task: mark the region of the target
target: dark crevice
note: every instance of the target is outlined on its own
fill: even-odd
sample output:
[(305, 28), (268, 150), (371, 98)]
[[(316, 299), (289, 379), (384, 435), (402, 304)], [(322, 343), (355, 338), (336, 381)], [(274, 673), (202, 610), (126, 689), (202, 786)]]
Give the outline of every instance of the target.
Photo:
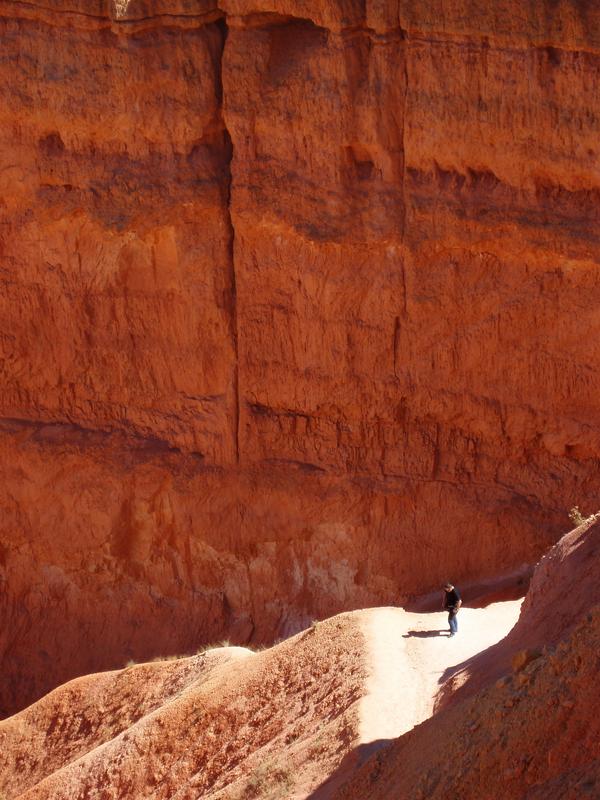
[(400, 334), (400, 321), (398, 316), (395, 317), (393, 340), (393, 371), (395, 378), (398, 378), (398, 362)]
[(224, 151), (227, 156), (225, 182), (225, 208), (226, 222), (228, 229), (228, 259), (230, 272), (229, 279), (229, 308), (232, 343), (234, 352), (233, 387), (234, 402), (233, 419), (233, 435), (236, 463), (240, 464), (240, 409), (238, 324), (237, 305), (237, 284), (235, 264), (235, 230), (231, 213), (232, 193), (232, 178), (233, 142), (224, 117), (223, 104), (224, 91), (223, 84), (223, 61), (228, 35), (228, 27), (226, 18), (222, 17), (215, 24), (221, 32), (222, 40), (221, 56), (219, 61), (217, 95), (219, 101), (224, 143)]
[(407, 205), (408, 201), (406, 187), (406, 165), (407, 161), (406, 154), (406, 122), (408, 99), (408, 58), (406, 48), (404, 48), (403, 57), (403, 74), (404, 84), (401, 139), (402, 145), (402, 163), (401, 167), (402, 175), (402, 205), (401, 228), (401, 238), (403, 242), (406, 240), (407, 216)]
[(38, 442), (50, 445), (70, 445), (78, 447), (87, 447), (104, 446), (109, 442), (126, 444), (130, 451), (138, 453), (186, 455), (202, 461), (205, 455), (197, 451), (188, 452), (175, 445), (171, 441), (157, 436), (143, 435), (139, 431), (113, 427), (89, 427), (73, 422), (52, 420), (47, 421), (22, 418), (2, 417), (0, 421), (0, 433), (15, 434), (29, 432), (28, 439), (33, 442)]
[(327, 472), (324, 468), (310, 462), (302, 461), (297, 459), (281, 458), (267, 458), (263, 460), (264, 464), (276, 466), (290, 467), (295, 468), (303, 472), (312, 473), (323, 473)]
[(310, 417), (308, 413), (286, 408), (278, 409), (256, 402), (257, 403), (248, 403), (247, 406), (251, 414), (255, 416), (259, 416), (275, 418), (281, 417), (294, 418), (300, 418), (309, 421)]

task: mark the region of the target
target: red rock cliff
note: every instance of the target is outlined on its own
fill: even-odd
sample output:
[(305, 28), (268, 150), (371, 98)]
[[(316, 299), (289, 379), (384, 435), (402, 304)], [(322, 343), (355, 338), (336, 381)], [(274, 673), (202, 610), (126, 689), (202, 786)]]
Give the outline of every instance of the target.
[(600, 11), (582, 0), (411, 2), (271, 0), (72, 0), (0, 1), (0, 118), (0, 394), (2, 483), (0, 528), (1, 708), (7, 713), (75, 674), (122, 663), (125, 658), (186, 649), (227, 633), (237, 641), (266, 640), (340, 609), (391, 601), (435, 586), (449, 574), (458, 581), (507, 570), (537, 558), (563, 525), (565, 509), (596, 497), (599, 433), (598, 263)]

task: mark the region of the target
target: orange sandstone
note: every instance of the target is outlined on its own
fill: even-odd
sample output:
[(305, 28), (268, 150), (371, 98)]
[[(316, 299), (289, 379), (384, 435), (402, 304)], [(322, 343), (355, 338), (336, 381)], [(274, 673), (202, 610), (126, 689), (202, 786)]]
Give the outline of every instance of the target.
[(558, 535), (568, 507), (597, 497), (599, 407), (597, 170), (600, 11), (580, 0), (412, 2), (189, 0), (0, 0), (0, 395), (2, 484), (0, 525), (1, 711), (9, 714), (74, 675), (230, 635), (235, 642), (264, 641), (299, 629), (311, 618), (429, 590), (446, 578), (475, 580), (533, 562)]

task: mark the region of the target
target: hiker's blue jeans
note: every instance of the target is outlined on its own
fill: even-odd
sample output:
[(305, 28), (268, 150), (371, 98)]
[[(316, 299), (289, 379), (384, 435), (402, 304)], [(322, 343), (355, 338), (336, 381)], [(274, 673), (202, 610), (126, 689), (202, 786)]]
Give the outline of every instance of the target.
[(451, 633), (457, 633), (458, 628), (457, 621), (457, 612), (450, 611), (448, 617), (448, 621)]

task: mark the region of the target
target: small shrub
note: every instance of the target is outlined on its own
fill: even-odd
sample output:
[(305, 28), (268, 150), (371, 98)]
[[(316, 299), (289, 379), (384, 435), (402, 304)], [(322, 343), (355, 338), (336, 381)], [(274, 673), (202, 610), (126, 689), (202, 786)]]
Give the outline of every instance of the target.
[(591, 523), (599, 519), (600, 519), (600, 512), (597, 512), (586, 517), (581, 512), (578, 506), (574, 506), (569, 512), (569, 517), (572, 523), (577, 527), (585, 523)]
[(151, 659), (151, 663), (161, 662), (168, 661), (176, 661), (190, 657), (185, 654), (170, 654), (172, 655), (161, 656), (157, 656)]
[(152, 658), (147, 661), (138, 662), (132, 659), (128, 660), (124, 666), (124, 669), (128, 669), (141, 663), (156, 663), (168, 661), (175, 661), (186, 658), (188, 658), (191, 656), (184, 654), (173, 654), (169, 655), (159, 655)]
[(573, 524), (577, 527), (581, 525), (586, 522), (586, 518), (582, 514), (578, 506), (574, 506), (569, 512), (568, 516)]
[(262, 651), (268, 650), (270, 646), (266, 644), (258, 644), (246, 643), (243, 647), (255, 653), (264, 652)]
[(230, 641), (225, 639), (217, 643), (208, 644), (203, 646), (196, 651), (195, 655), (202, 655), (212, 650), (229, 647), (231, 646)]
[(284, 800), (289, 797), (293, 786), (292, 771), (288, 765), (275, 764), (271, 761), (267, 761), (256, 768), (250, 776), (246, 784), (243, 796), (245, 798), (265, 798), (265, 800)]

